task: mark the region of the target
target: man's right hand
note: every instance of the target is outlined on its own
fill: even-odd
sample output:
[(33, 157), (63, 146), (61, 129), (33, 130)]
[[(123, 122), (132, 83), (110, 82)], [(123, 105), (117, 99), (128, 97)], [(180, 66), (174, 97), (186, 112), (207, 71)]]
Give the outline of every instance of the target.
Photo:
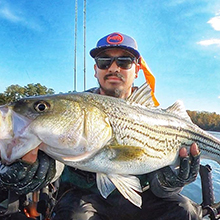
[(7, 166), (0, 163), (0, 191), (10, 190), (15, 192), (15, 193), (19, 195), (26, 194), (33, 191), (40, 189), (47, 185), (52, 180), (55, 175), (56, 171), (55, 164), (55, 160), (54, 160), (41, 151), (39, 151), (37, 161), (32, 164), (26, 162), (21, 160), (17, 161), (16, 162), (12, 164)]

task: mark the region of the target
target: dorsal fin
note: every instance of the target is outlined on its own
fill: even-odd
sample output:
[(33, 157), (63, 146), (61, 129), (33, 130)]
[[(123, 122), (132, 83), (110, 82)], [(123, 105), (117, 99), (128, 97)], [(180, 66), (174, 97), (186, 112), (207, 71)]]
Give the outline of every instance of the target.
[(185, 107), (182, 101), (181, 100), (177, 100), (172, 106), (168, 107), (165, 111), (176, 115), (192, 123), (192, 122), (189, 116), (186, 111)]
[(127, 102), (130, 104), (134, 103), (139, 104), (143, 106), (151, 108), (156, 106), (155, 105), (152, 94), (152, 91), (148, 83), (144, 83), (144, 84), (132, 93), (130, 97), (128, 97)]

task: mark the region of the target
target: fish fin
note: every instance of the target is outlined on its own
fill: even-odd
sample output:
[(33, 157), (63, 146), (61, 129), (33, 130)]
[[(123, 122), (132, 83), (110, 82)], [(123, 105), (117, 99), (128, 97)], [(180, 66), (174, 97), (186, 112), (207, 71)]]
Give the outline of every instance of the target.
[(108, 174), (108, 176), (111, 181), (116, 187), (122, 195), (132, 203), (138, 207), (141, 207), (142, 203), (142, 199), (140, 195), (136, 192), (142, 192), (142, 187), (141, 189), (140, 181), (137, 177), (128, 175), (110, 174)]
[(136, 192), (142, 192), (142, 187), (141, 189), (140, 181), (137, 177), (128, 175), (110, 174), (97, 173), (96, 180), (98, 189), (103, 197), (106, 198), (115, 188), (116, 187), (123, 196), (135, 205), (139, 207), (141, 207), (142, 203), (142, 199), (140, 195)]
[(175, 114), (186, 120), (187, 120), (187, 121), (192, 123), (192, 122), (189, 116), (186, 111), (185, 107), (182, 101), (180, 100), (177, 101), (171, 106), (166, 109), (165, 110), (165, 111), (170, 113)]
[(150, 86), (148, 83), (144, 83), (143, 85), (136, 90), (131, 94), (126, 101), (130, 104), (134, 104), (133, 103), (137, 104), (150, 108), (152, 108), (156, 106), (154, 100), (154, 98), (151, 87)]
[(116, 188), (114, 184), (111, 181), (106, 174), (102, 173), (98, 173), (97, 172), (96, 177), (97, 186), (101, 194), (104, 198), (107, 198), (108, 195), (111, 194), (112, 190), (113, 192), (115, 188)]

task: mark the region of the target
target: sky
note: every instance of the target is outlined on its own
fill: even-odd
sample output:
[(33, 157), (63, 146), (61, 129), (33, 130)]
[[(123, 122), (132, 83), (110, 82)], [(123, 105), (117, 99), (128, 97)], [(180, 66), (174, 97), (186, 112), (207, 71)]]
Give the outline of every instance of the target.
[[(74, 72), (75, 28), (77, 29), (76, 65), (77, 75), (77, 91), (84, 91), (84, 47), (86, 51), (86, 89), (97, 86), (97, 82), (94, 76), (94, 60), (90, 57), (89, 52), (96, 44), (99, 39), (113, 32), (120, 32), (132, 36), (137, 42), (139, 51), (148, 64), (156, 79), (156, 89), (155, 94), (163, 109), (171, 105), (177, 100), (182, 100), (188, 110), (206, 111), (220, 113), (220, 0), (104, 0), (86, 0), (86, 44), (84, 44), (84, 35), (83, 18), (84, 0), (78, 0), (77, 26), (75, 27), (75, 0), (30, 0), (0, 0), (0, 93), (5, 91), (8, 86), (17, 84), (23, 86), (32, 83), (39, 83), (49, 88), (54, 89), (56, 93), (74, 91)], [(135, 85), (139, 86), (143, 84), (145, 80), (141, 70), (139, 76), (135, 81)]]

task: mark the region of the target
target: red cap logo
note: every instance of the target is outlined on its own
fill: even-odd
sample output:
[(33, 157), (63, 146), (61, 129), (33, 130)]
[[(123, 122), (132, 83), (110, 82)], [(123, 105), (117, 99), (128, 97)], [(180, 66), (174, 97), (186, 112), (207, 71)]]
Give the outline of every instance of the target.
[(112, 33), (114, 34), (110, 34), (107, 38), (107, 42), (110, 44), (118, 44), (122, 43), (124, 39), (122, 35), (117, 33)]

